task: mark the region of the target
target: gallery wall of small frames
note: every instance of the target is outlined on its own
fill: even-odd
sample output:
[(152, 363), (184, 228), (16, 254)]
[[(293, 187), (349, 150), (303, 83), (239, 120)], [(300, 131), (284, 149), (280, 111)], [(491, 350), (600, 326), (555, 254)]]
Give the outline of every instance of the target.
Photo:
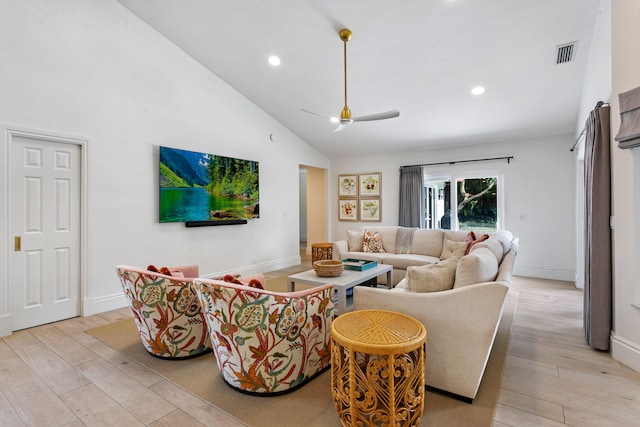
[(381, 221), (381, 172), (375, 172), (371, 173), (351, 174), (344, 174), (338, 175), (338, 201), (339, 215), (338, 219), (341, 221), (370, 221), (372, 222)]

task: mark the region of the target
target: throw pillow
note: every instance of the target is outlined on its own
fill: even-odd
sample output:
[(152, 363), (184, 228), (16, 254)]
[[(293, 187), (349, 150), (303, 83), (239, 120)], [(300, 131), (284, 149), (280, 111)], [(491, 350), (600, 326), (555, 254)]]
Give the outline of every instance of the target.
[(498, 263), (494, 254), (489, 248), (478, 248), (460, 260), (455, 275), (454, 288), (485, 282), (490, 282), (495, 280), (498, 273)]
[(410, 292), (437, 292), (452, 289), (454, 284), (456, 269), (459, 260), (456, 256), (434, 264), (429, 264), (421, 266), (411, 266), (407, 268), (407, 287)]
[(251, 279), (248, 284), (241, 281), (236, 277), (233, 276), (229, 274), (227, 274), (221, 279), (226, 282), (231, 283), (247, 286), (259, 289), (264, 289), (261, 282), (256, 279)]
[(461, 242), (455, 242), (448, 239), (444, 241), (442, 252), (440, 256), (440, 260), (444, 260), (448, 259), (452, 257), (462, 258), (465, 254), (466, 251), (469, 244), (465, 241)]
[(370, 231), (365, 231), (363, 241), (362, 252), (379, 253), (384, 253), (385, 251), (383, 247), (381, 237), (378, 232), (374, 232), (373, 235)]
[(363, 247), (363, 238), (364, 236), (362, 231), (355, 231), (347, 230), (347, 237), (348, 249), (350, 252), (361, 251)]

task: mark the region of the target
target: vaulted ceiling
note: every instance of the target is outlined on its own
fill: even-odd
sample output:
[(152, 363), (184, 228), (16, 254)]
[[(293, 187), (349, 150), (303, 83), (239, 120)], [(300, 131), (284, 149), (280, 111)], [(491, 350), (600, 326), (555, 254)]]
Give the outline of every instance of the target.
[[(302, 139), (329, 157), (421, 150), (443, 146), (513, 140), (575, 132), (583, 79), (600, 0), (348, 0), (235, 0), (118, 0), (121, 4)], [(325, 118), (300, 111), (304, 109), (328, 116), (339, 116), (344, 104), (343, 44), (338, 35), (340, 28), (348, 28), (354, 33), (348, 44), (348, 104), (354, 117), (396, 109), (401, 112), (398, 118), (379, 121), (353, 123), (340, 132), (334, 132), (337, 125)], [(557, 46), (575, 42), (573, 61), (557, 65)], [(266, 61), (270, 55), (277, 55), (282, 63), (275, 68)], [(469, 92), (478, 85), (487, 89), (481, 96)]]

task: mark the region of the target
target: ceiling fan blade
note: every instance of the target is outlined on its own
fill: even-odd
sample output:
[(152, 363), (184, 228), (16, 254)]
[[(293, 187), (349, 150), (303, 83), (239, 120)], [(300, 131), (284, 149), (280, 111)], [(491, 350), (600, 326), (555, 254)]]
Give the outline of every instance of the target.
[(335, 132), (333, 133), (342, 131), (347, 125), (351, 123), (352, 122), (348, 122), (344, 123), (342, 123), (333, 131)]
[(317, 116), (329, 119), (332, 117), (324, 115), (310, 111), (305, 109), (301, 109), (301, 111)]
[(375, 114), (357, 117), (352, 118), (353, 122), (370, 121), (388, 119), (398, 117), (401, 113), (397, 110), (393, 110), (389, 111)]
[(339, 33), (340, 38), (343, 42), (344, 72), (344, 107), (341, 112), (340, 118), (327, 116), (310, 111), (302, 108), (301, 111), (321, 117), (326, 118), (335, 123), (339, 123), (339, 125), (333, 132), (338, 132), (354, 122), (359, 122), (381, 120), (398, 117), (400, 114), (398, 110), (394, 110), (370, 115), (352, 118), (350, 109), (348, 108), (347, 97), (347, 43), (351, 38), (352, 34), (350, 30), (346, 29), (342, 29)]

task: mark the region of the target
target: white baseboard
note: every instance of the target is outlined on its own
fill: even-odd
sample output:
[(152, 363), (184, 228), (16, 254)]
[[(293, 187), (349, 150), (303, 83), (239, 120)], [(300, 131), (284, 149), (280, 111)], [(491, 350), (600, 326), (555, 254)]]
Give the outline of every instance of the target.
[[(201, 276), (206, 278), (217, 277), (227, 274), (249, 275), (282, 269), (301, 264), (301, 256), (294, 256), (268, 262), (225, 271), (208, 274)], [(120, 292), (115, 294), (92, 298), (83, 299), (83, 306), (82, 315), (87, 316), (125, 307), (127, 306), (127, 302), (123, 293)], [(3, 326), (2, 317), (0, 317), (0, 334), (3, 330)]]
[(264, 263), (256, 264), (231, 270), (229, 270), (207, 274), (202, 276), (206, 278), (219, 277), (228, 274), (250, 275), (255, 274), (282, 269), (301, 264), (301, 256), (295, 256), (293, 257), (285, 258)]
[(625, 365), (638, 372), (640, 372), (640, 344), (629, 341), (612, 333), (611, 338), (611, 356), (617, 361)]
[(513, 273), (514, 276), (530, 277), (535, 278), (554, 280), (562, 281), (575, 282), (575, 271), (561, 270), (554, 270), (514, 266)]
[(10, 314), (8, 314), (0, 316), (0, 337), (11, 335), (12, 331), (11, 316)]
[(126, 296), (121, 292), (114, 294), (100, 297), (83, 299), (83, 303), (82, 316), (84, 317), (108, 311), (122, 308), (127, 306)]

